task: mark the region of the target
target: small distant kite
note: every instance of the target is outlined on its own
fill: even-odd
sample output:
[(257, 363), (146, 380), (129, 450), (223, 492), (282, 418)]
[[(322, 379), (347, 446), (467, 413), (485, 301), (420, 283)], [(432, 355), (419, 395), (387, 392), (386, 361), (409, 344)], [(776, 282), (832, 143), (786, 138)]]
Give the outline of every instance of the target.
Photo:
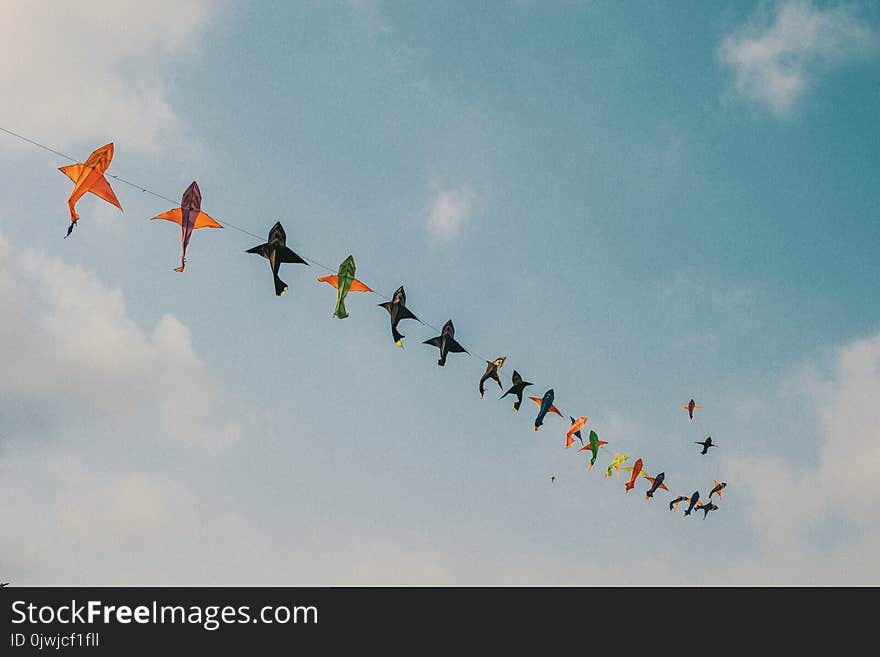
[(499, 371), (506, 359), (506, 356), (501, 356), (492, 361), (486, 361), (487, 367), (479, 382), (479, 389), (481, 400), (484, 396), (484, 384), (489, 378), (496, 380), (499, 386), (499, 389), (504, 390), (499, 375)]
[(713, 480), (714, 482), (714, 486), (709, 495), (709, 499), (711, 500), (713, 494), (717, 492), (719, 499), (723, 499), (722, 490), (727, 486), (727, 482), (718, 482), (717, 480)]
[(181, 266), (174, 270), (178, 272), (183, 272), (185, 268), (185, 256), (193, 231), (202, 228), (222, 228), (222, 226), (201, 210), (202, 196), (197, 182), (193, 181), (182, 194), (181, 206), (151, 218), (173, 221), (181, 226), (181, 241), (182, 245), (181, 260)]
[(405, 336), (398, 331), (397, 327), (399, 322), (406, 319), (419, 320), (414, 314), (406, 308), (406, 294), (402, 285), (395, 292), (391, 301), (379, 304), (378, 305), (384, 308), (389, 312), (391, 325), (392, 336), (396, 346), (403, 348), (402, 340)]
[(620, 477), (621, 465), (629, 459), (629, 455), (615, 453), (614, 457), (612, 461), (606, 469), (605, 478), (611, 477), (612, 470), (615, 470), (618, 477)]
[(277, 276), (281, 264), (285, 263), (309, 265), (306, 261), (286, 246), (286, 234), (280, 222), (276, 222), (269, 232), (267, 242), (247, 250), (247, 253), (260, 255), (268, 260), (274, 279), (276, 297), (284, 294), (288, 285)]
[(513, 410), (514, 412), (518, 411), (521, 405), (523, 396), (524, 388), (533, 385), (531, 382), (526, 382), (515, 369), (512, 376), (512, 386), (498, 399), (502, 399), (510, 394), (514, 394), (517, 398), (513, 405)]
[(695, 441), (694, 440), (695, 444), (702, 445), (703, 449), (701, 452), (702, 455), (706, 455), (710, 447), (718, 446), (712, 442), (711, 435), (704, 441)]
[(694, 507), (696, 506), (699, 501), (700, 496), (698, 491), (694, 491), (691, 497), (685, 499), (689, 502), (688, 508), (684, 511), (683, 517), (689, 516)]
[(113, 143), (109, 143), (92, 152), (84, 164), (72, 164), (58, 169), (74, 182), (74, 188), (68, 199), (71, 223), (67, 230), (66, 237), (70, 235), (79, 217), (75, 209), (76, 202), (88, 192), (92, 193), (122, 210), (122, 207), (104, 175), (112, 160), (114, 151)]
[(333, 315), (340, 319), (347, 318), (349, 315), (345, 307), (344, 302), (346, 297), (349, 292), (373, 292), (368, 286), (355, 278), (356, 268), (354, 257), (350, 255), (340, 263), (337, 274), (323, 277), (316, 279), (320, 282), (325, 282), (332, 286), (338, 290), (336, 306)]
[(717, 510), (719, 507), (712, 502), (710, 500), (707, 504), (697, 503), (697, 508), (704, 511), (704, 520), (710, 511)]
[(465, 353), (466, 349), (457, 342), (454, 337), (455, 331), (451, 318), (444, 325), (441, 331), (441, 335), (423, 342), (425, 344), (437, 347), (440, 351), (440, 357), (438, 361), (438, 366), (445, 366), (446, 360), (448, 353)]
[(689, 418), (692, 422), (694, 415), (694, 411), (703, 407), (696, 405), (694, 399), (691, 399), (689, 403), (681, 407), (682, 410), (688, 410)]
[(566, 434), (566, 439), (565, 448), (569, 448), (574, 442), (574, 437), (577, 437), (583, 446), (583, 438), (582, 440), (581, 430), (588, 421), (589, 419), (586, 415), (576, 419), (570, 416), (571, 425)]
[(646, 493), (646, 499), (651, 499), (658, 488), (668, 491), (668, 489), (663, 482), (665, 478), (665, 473), (661, 471), (656, 477), (652, 477), (645, 475), (647, 479), (651, 482), (651, 487)]
[(553, 389), (549, 389), (544, 395), (543, 398), (531, 397), (529, 398), (539, 406), (539, 411), (534, 424), (534, 430), (538, 431), (547, 413), (552, 412), (562, 417), (564, 417), (562, 413), (553, 405), (554, 397), (554, 393)]
[(669, 503), (669, 510), (671, 511), (675, 508), (677, 508), (679, 504), (683, 501), (687, 501), (689, 499), (685, 496), (680, 495)]
[(643, 466), (643, 462), (641, 458), (640, 458), (635, 461), (633, 468), (625, 468), (625, 470), (633, 472), (632, 473), (630, 480), (626, 483), (625, 488), (627, 492), (633, 488), (636, 480), (640, 474)]
[(589, 445), (582, 447), (579, 451), (591, 450), (592, 454), (588, 471), (591, 470), (597, 458), (599, 449), (603, 445), (609, 444), (605, 441), (599, 440), (597, 433), (591, 429), (589, 437)]

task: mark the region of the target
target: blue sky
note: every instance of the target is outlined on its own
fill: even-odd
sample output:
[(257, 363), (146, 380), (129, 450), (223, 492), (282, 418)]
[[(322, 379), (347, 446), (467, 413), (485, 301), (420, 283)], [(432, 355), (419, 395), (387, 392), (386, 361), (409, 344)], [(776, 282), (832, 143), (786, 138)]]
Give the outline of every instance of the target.
[[(0, 124), (82, 159), (103, 142), (116, 143), (112, 172), (175, 199), (195, 177), (210, 215), (262, 236), (279, 219), (295, 251), (333, 267), (353, 253), (361, 280), (387, 295), (403, 283), (413, 312), (437, 327), (452, 317), (461, 343), (487, 358), (505, 354), (504, 385), (515, 368), (535, 384), (532, 395), (554, 387), (558, 405), (609, 441), (592, 473), (563, 442), (567, 423), (553, 417), (535, 434), (532, 407), (515, 414), (491, 392), (481, 401), (476, 389), (484, 364), (455, 354), (443, 369), (422, 341), (436, 334), (418, 323), (403, 323), (407, 348), (395, 349), (374, 295), (350, 295), (344, 322), (331, 317), (336, 293), (315, 281), (322, 269), (284, 266), (288, 295), (275, 298), (266, 261), (242, 253), (257, 241), (231, 228), (194, 234), (184, 275), (175, 274), (180, 234), (167, 222), (148, 222), (169, 204), (114, 181), (124, 214), (92, 197), (78, 204), (82, 222), (66, 242), (68, 180), (54, 169), (66, 161), (3, 135), (0, 162), (0, 299), (12, 318), (0, 333), (8, 365), (0, 399), (0, 471), (9, 500), (0, 520), (17, 531), (0, 552), (1, 576), (24, 584), (681, 584), (878, 583), (875, 484), (869, 466), (880, 458), (875, 402), (880, 386), (880, 313), (877, 302), (878, 9), (869, 3), (575, 3), (186, 3), (160, 2), (111, 9), (85, 2), (78, 16), (31, 3), (3, 7), (2, 22), (17, 25), (0, 79), (14, 94), (0, 111)], [(729, 481), (719, 512), (686, 520), (666, 509), (667, 493), (651, 502), (601, 474), (615, 450), (643, 458), (648, 472), (665, 471), (671, 494), (708, 493), (714, 479)], [(692, 424), (678, 407), (693, 396), (704, 406)], [(705, 458), (692, 442), (711, 434), (719, 446)]]

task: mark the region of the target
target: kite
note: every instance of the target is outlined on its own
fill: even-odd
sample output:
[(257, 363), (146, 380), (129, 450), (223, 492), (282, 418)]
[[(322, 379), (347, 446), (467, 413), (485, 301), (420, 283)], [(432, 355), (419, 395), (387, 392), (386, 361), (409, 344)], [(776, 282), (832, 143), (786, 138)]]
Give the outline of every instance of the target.
[(6, 587), (11, 583), (9, 582), (3, 582), (5, 583), (0, 583), (0, 588), (5, 587)]
[(675, 508), (677, 508), (680, 502), (689, 500), (686, 496), (681, 496), (681, 495), (672, 500), (669, 504), (669, 510), (671, 511)]
[(699, 501), (699, 492), (695, 490), (690, 498), (686, 498), (689, 503), (688, 509), (684, 512), (683, 517), (690, 515), (693, 509)]
[(481, 399), (483, 398), (485, 390), (484, 389), (484, 383), (490, 378), (494, 379), (498, 384), (500, 389), (504, 390), (499, 375), (499, 370), (503, 365), (506, 359), (504, 355), (492, 361), (486, 361), (487, 367), (479, 382), (479, 390)]
[(440, 336), (424, 341), (423, 344), (428, 344), (439, 348), (440, 352), (440, 357), (438, 361), (438, 366), (444, 366), (448, 353), (462, 353), (467, 351), (453, 338), (455, 330), (451, 318), (443, 326)]
[(583, 439), (580, 431), (589, 419), (586, 415), (576, 419), (570, 416), (571, 426), (566, 435), (566, 441), (565, 448), (569, 448), (574, 442), (574, 435), (578, 438), (583, 446)]
[(286, 246), (286, 234), (280, 222), (276, 222), (269, 232), (267, 242), (247, 250), (246, 252), (262, 256), (268, 260), (274, 279), (276, 297), (285, 294), (287, 284), (279, 278), (278, 273), (281, 263), (302, 264), (309, 265), (306, 261)]
[(705, 441), (695, 441), (694, 440), (695, 444), (702, 445), (703, 449), (700, 453), (704, 455), (707, 454), (709, 448), (710, 448), (718, 445), (712, 443), (712, 439), (710, 435)]
[(543, 422), (544, 418), (549, 411), (555, 413), (561, 417), (563, 417), (562, 413), (553, 405), (554, 395), (553, 389), (549, 389), (544, 395), (543, 398), (531, 397), (529, 398), (539, 406), (539, 412), (535, 419), (534, 430), (538, 431)]
[(550, 479), (552, 484), (553, 483), (555, 482), (555, 476), (551, 476)]
[(643, 465), (642, 459), (640, 458), (635, 461), (633, 468), (626, 468), (627, 471), (631, 470), (632, 474), (631, 479), (626, 483), (625, 487), (627, 492), (633, 488), (635, 484), (637, 478), (641, 472)]
[(618, 477), (620, 476), (621, 464), (625, 462), (629, 459), (629, 456), (615, 453), (614, 458), (608, 467), (605, 474), (605, 478), (611, 477), (612, 470), (616, 470)]
[(395, 292), (391, 301), (379, 304), (378, 305), (384, 308), (389, 312), (391, 324), (391, 330), (395, 345), (402, 348), (403, 346), (402, 340), (405, 336), (397, 330), (398, 323), (402, 320), (411, 319), (419, 321), (417, 317), (410, 311), (406, 307), (406, 295), (403, 286), (400, 286)]
[(719, 507), (709, 500), (708, 504), (697, 503), (698, 508), (704, 511), (704, 519), (706, 518), (709, 512), (713, 510), (717, 510)]
[(646, 499), (653, 498), (655, 491), (659, 488), (668, 491), (668, 489), (663, 482), (665, 478), (665, 472), (661, 472), (655, 477), (651, 477), (647, 475), (644, 475), (652, 484), (650, 488), (646, 493)]
[(185, 268), (185, 258), (187, 248), (194, 230), (201, 228), (222, 228), (222, 226), (201, 210), (201, 193), (196, 181), (193, 181), (182, 194), (181, 206), (151, 218), (154, 219), (165, 219), (181, 225), (181, 240), (182, 244), (181, 261), (181, 266), (174, 270), (178, 272), (183, 272)]
[(591, 450), (592, 454), (588, 471), (591, 470), (597, 458), (600, 446), (608, 444), (606, 441), (599, 440), (598, 436), (595, 431), (590, 430), (589, 445), (581, 448), (579, 451)]
[(694, 410), (702, 408), (701, 406), (696, 405), (694, 399), (691, 399), (689, 403), (681, 407), (682, 410), (688, 410), (689, 418), (692, 422), (694, 415)]
[(66, 238), (70, 235), (79, 217), (75, 209), (76, 202), (88, 192), (92, 193), (122, 210), (122, 207), (104, 175), (112, 160), (114, 151), (113, 143), (109, 143), (91, 153), (84, 164), (72, 164), (58, 169), (74, 182), (74, 188), (68, 199), (68, 203), (71, 219), (71, 223), (67, 230)]
[(719, 483), (717, 480), (713, 480), (714, 482), (714, 488), (710, 492), (709, 497), (711, 502), (712, 495), (717, 492), (719, 499), (723, 498), (721, 491), (726, 487), (727, 483), (723, 482)]
[(515, 369), (512, 376), (512, 386), (498, 399), (502, 399), (508, 395), (513, 394), (517, 397), (517, 401), (513, 405), (513, 411), (515, 412), (519, 410), (522, 401), (523, 393), (525, 387), (533, 385), (532, 383), (524, 381), (517, 371)]
[(351, 254), (346, 259), (341, 262), (338, 270), (338, 274), (317, 278), (318, 282), (325, 282), (338, 289), (337, 302), (333, 315), (341, 319), (347, 318), (349, 315), (345, 307), (344, 302), (346, 297), (349, 292), (373, 292), (370, 288), (360, 281), (355, 278), (356, 268), (355, 262)]

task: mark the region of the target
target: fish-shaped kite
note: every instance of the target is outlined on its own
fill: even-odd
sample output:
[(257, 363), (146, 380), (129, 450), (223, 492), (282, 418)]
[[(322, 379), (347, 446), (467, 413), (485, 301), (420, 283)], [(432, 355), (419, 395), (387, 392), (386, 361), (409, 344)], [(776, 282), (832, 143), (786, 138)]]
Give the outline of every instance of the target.
[(665, 478), (665, 472), (660, 472), (656, 477), (652, 477), (645, 475), (646, 477), (652, 484), (650, 488), (646, 493), (646, 499), (651, 499), (658, 488), (668, 491), (668, 489), (663, 482)]
[(615, 453), (614, 457), (612, 461), (606, 469), (605, 478), (611, 477), (612, 470), (616, 470), (618, 477), (620, 476), (621, 465), (629, 459), (629, 455)]
[(402, 285), (395, 292), (391, 301), (379, 304), (378, 305), (384, 308), (389, 312), (391, 325), (391, 330), (395, 345), (402, 348), (403, 346), (402, 340), (405, 336), (397, 330), (398, 323), (403, 320), (410, 319), (418, 321), (418, 318), (410, 311), (406, 307), (406, 294)]
[(689, 499), (685, 496), (680, 495), (669, 503), (669, 510), (671, 511), (675, 508), (677, 508), (679, 504), (683, 501), (687, 501)]
[(346, 259), (341, 262), (338, 269), (338, 274), (323, 277), (316, 279), (320, 282), (325, 282), (332, 286), (338, 290), (336, 306), (333, 315), (341, 319), (347, 318), (349, 315), (345, 307), (344, 302), (346, 297), (349, 292), (373, 292), (368, 286), (355, 278), (356, 268), (355, 262), (353, 256), (349, 255)]
[(520, 374), (515, 369), (512, 376), (512, 386), (498, 399), (502, 399), (510, 394), (514, 394), (517, 398), (513, 405), (513, 410), (514, 412), (518, 411), (521, 405), (523, 396), (524, 388), (533, 385), (533, 383), (524, 381)]
[(539, 406), (539, 411), (534, 424), (534, 430), (538, 431), (543, 422), (544, 418), (548, 412), (552, 412), (562, 417), (564, 417), (562, 413), (553, 405), (554, 397), (555, 395), (553, 389), (550, 389), (544, 394), (543, 398), (528, 397)]
[(641, 458), (640, 458), (635, 461), (633, 468), (627, 468), (624, 470), (631, 470), (632, 474), (630, 480), (626, 483), (625, 487), (627, 492), (633, 488), (636, 480), (640, 474), (643, 466), (643, 462)]
[(696, 504), (697, 508), (704, 511), (704, 519), (706, 518), (709, 512), (709, 511), (716, 510), (720, 508), (712, 502), (710, 501), (706, 504), (699, 502)]
[(440, 352), (440, 357), (438, 361), (438, 366), (444, 366), (448, 353), (462, 353), (467, 351), (454, 338), (455, 329), (451, 319), (444, 324), (441, 331), (441, 335), (423, 342), (423, 344), (428, 344), (439, 348)]
[(717, 492), (719, 499), (723, 499), (722, 490), (726, 487), (727, 483), (725, 482), (718, 482), (717, 480), (713, 480), (714, 482), (714, 486), (709, 495), (709, 499), (711, 500), (713, 494)]
[(287, 284), (279, 278), (278, 271), (282, 263), (302, 264), (309, 265), (306, 261), (286, 246), (286, 234), (280, 222), (276, 222), (269, 232), (267, 242), (247, 250), (247, 253), (260, 255), (268, 260), (274, 279), (276, 297), (285, 294)]
[(193, 181), (182, 194), (181, 206), (151, 218), (173, 221), (181, 226), (181, 241), (182, 245), (181, 260), (181, 266), (174, 270), (178, 272), (183, 272), (185, 268), (185, 258), (187, 248), (194, 230), (202, 228), (222, 228), (222, 226), (201, 210), (202, 196), (197, 182)]
[(688, 404), (681, 407), (682, 410), (688, 410), (689, 418), (692, 422), (694, 415), (694, 411), (703, 407), (696, 405), (693, 397)]
[(597, 458), (599, 449), (603, 445), (609, 444), (605, 441), (599, 440), (598, 436), (595, 431), (591, 430), (589, 437), (589, 445), (582, 447), (579, 451), (591, 450), (592, 454), (588, 471), (591, 470)]
[(577, 437), (583, 446), (583, 439), (581, 434), (581, 430), (588, 421), (589, 419), (586, 415), (576, 419), (570, 416), (571, 425), (566, 434), (566, 439), (565, 448), (569, 448), (574, 442), (574, 437)]
[(481, 400), (484, 396), (484, 384), (489, 378), (496, 380), (499, 386), (499, 389), (504, 390), (499, 375), (499, 371), (506, 359), (506, 356), (501, 356), (492, 361), (486, 361), (487, 367), (479, 382), (479, 389)]
[(696, 444), (704, 446), (701, 452), (702, 455), (706, 455), (710, 447), (718, 446), (712, 442), (711, 435), (704, 441), (694, 441)]
[(79, 217), (75, 209), (76, 202), (88, 192), (92, 193), (122, 210), (121, 205), (104, 175), (112, 160), (114, 151), (113, 143), (109, 143), (91, 153), (84, 164), (72, 164), (58, 169), (74, 182), (74, 188), (68, 199), (71, 223), (67, 230), (66, 237), (70, 235)]
[(691, 497), (687, 498), (689, 504), (688, 508), (684, 511), (683, 517), (690, 515), (692, 510), (696, 506), (699, 501), (700, 496), (698, 491), (694, 491)]

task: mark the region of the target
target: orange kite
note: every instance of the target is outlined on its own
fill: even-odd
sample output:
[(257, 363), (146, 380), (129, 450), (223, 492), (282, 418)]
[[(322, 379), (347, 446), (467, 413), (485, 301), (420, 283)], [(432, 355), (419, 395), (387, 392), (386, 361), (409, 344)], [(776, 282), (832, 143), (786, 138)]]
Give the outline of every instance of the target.
[(201, 210), (201, 203), (202, 197), (197, 182), (193, 181), (183, 194), (181, 202), (181, 207), (172, 209), (151, 219), (165, 219), (181, 225), (181, 239), (182, 245), (181, 266), (174, 270), (178, 272), (183, 272), (185, 268), (185, 255), (192, 234), (195, 229), (210, 227), (211, 228), (220, 228), (224, 227)]
[(121, 205), (108, 182), (104, 177), (104, 173), (109, 167), (114, 151), (113, 143), (110, 143), (92, 152), (84, 164), (72, 164), (58, 169), (74, 182), (74, 188), (68, 200), (71, 222), (65, 237), (70, 235), (79, 217), (75, 209), (76, 202), (89, 191), (122, 210)]

